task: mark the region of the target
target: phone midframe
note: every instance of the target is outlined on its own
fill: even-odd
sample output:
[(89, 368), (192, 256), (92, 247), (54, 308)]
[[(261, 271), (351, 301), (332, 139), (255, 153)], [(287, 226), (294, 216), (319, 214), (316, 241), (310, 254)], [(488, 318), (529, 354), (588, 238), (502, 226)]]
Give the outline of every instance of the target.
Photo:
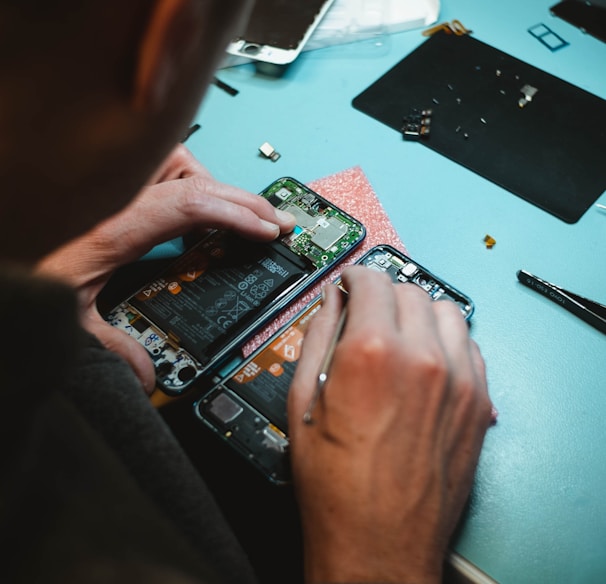
[[(194, 404), (195, 415), (261, 471), (269, 480), (277, 484), (284, 484), (290, 482), (287, 406), (287, 396), (299, 357), (307, 325), (315, 313), (320, 309), (321, 301), (319, 296), (301, 310), (292, 320), (222, 379), (216, 378), (214, 387)], [(465, 319), (469, 321), (474, 311), (474, 305), (471, 299), (398, 250), (388, 245), (378, 245), (366, 252), (356, 263), (388, 274), (394, 283), (408, 282), (420, 287), (435, 301), (449, 300), (456, 303)]]
[(298, 223), (292, 232), (270, 243), (253, 243), (223, 231), (214, 232), (179, 258), (159, 276), (126, 301), (114, 308), (106, 318), (110, 323), (131, 335), (149, 351), (156, 368), (158, 386), (169, 395), (180, 394), (202, 375), (210, 374), (235, 352), (252, 334), (361, 242), (365, 234), (362, 224), (295, 179), (285, 177), (276, 181), (260, 194), (275, 206), (294, 214)]

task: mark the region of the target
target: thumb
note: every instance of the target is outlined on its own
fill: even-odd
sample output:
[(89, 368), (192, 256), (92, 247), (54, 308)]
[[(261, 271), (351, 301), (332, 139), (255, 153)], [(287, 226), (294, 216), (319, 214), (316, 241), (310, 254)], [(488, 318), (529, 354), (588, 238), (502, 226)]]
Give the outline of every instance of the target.
[(85, 327), (89, 332), (95, 335), (104, 346), (109, 350), (121, 356), (130, 365), (140, 382), (145, 393), (149, 395), (154, 391), (156, 383), (155, 369), (153, 363), (149, 354), (144, 347), (126, 333), (112, 326), (108, 323), (97, 313), (88, 317)]

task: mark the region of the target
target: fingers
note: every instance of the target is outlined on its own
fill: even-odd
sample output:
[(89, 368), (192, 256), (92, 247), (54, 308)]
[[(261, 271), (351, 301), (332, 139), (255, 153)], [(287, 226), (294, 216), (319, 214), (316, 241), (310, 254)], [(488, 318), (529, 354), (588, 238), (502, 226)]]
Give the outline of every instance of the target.
[(457, 306), (453, 303), (444, 301), (435, 303), (433, 307), (436, 314), (438, 330), (444, 352), (453, 376), (452, 385), (462, 391), (468, 391), (472, 394), (472, 398), (480, 410), (479, 417), (488, 424), (490, 420), (490, 412), (491, 406), (488, 397), (485, 364), (478, 346), (469, 336), (468, 327)]
[(403, 346), (407, 347), (412, 352), (423, 351), (433, 357), (439, 356), (442, 351), (440, 333), (434, 304), (425, 291), (413, 284), (405, 284), (394, 287), (398, 303), (398, 319)]
[(391, 279), (386, 274), (376, 272), (360, 266), (352, 266), (345, 269), (342, 274), (343, 285), (348, 292), (349, 317), (346, 327), (348, 333), (357, 334), (361, 331), (377, 330), (382, 331), (393, 329), (397, 324), (397, 307)]
[[(350, 369), (358, 365), (349, 359), (357, 351), (359, 360), (362, 355), (367, 359), (381, 358), (392, 366), (394, 361), (410, 369), (402, 374), (415, 379), (413, 387), (427, 388), (433, 385), (452, 388), (454, 400), (459, 392), (478, 402), (480, 425), (489, 420), (488, 397), (484, 363), (477, 345), (470, 339), (467, 325), (456, 304), (448, 301), (435, 302), (421, 289), (413, 285), (393, 284), (388, 276), (354, 265), (344, 270), (342, 277), (344, 285), (348, 292), (348, 317), (340, 344), (348, 347), (348, 365)], [(333, 290), (327, 288), (328, 295), (320, 313), (306, 334), (304, 352), (298, 366), (293, 400), (300, 414), (302, 405), (298, 400), (311, 400), (323, 356), (328, 346), (338, 319), (340, 303), (333, 303)], [(435, 398), (437, 405), (442, 398), (434, 391), (423, 400)], [(343, 351), (336, 350), (335, 359), (339, 364), (343, 358)], [(378, 366), (377, 376), (382, 369)]]
[(199, 176), (184, 179), (190, 182), (187, 186), (188, 192), (183, 193), (182, 200), (184, 213), (189, 217), (195, 218), (196, 223), (200, 225), (230, 229), (252, 239), (273, 239), (281, 233), (291, 232), (295, 225), (295, 219), (293, 215), (277, 209), (270, 204), (265, 198), (247, 192), (241, 189)]
[(87, 330), (96, 336), (107, 349), (120, 355), (132, 367), (133, 371), (140, 382), (144, 391), (149, 395), (154, 391), (156, 383), (155, 370), (151, 359), (145, 348), (132, 338), (122, 331), (113, 327), (101, 319), (99, 315), (87, 319), (84, 325)]
[(273, 240), (282, 232), (286, 233), (294, 229), (295, 219), (291, 214), (277, 210), (265, 199), (242, 190), (219, 183), (213, 179), (197, 174), (191, 177), (161, 183), (145, 188), (130, 206), (120, 213), (102, 223), (96, 231), (99, 248), (111, 251), (112, 259), (119, 265), (137, 259), (158, 244), (182, 235), (196, 228), (218, 228), (232, 230), (247, 238), (257, 240)]
[(232, 230), (247, 238), (257, 240), (273, 240), (282, 233), (289, 233), (295, 226), (295, 216), (275, 208), (264, 198), (215, 180), (205, 167), (201, 165), (184, 145), (179, 144), (171, 152), (133, 203), (120, 214), (105, 223), (107, 235), (112, 236), (111, 243), (125, 239), (128, 245), (120, 247), (120, 257), (129, 251), (132, 258), (139, 257), (157, 244), (182, 235), (196, 228), (219, 228)]
[[(274, 226), (267, 234), (267, 226), (260, 226), (263, 233), (258, 236), (264, 238), (271, 236), (275, 237), (281, 232), (286, 233), (291, 231), (295, 224), (293, 215), (276, 209), (263, 198), (245, 191), (237, 187), (225, 184), (214, 180), (206, 168), (200, 164), (185, 146), (179, 143), (153, 178), (154, 180), (151, 184), (190, 179), (191, 184), (179, 183), (179, 187), (189, 189), (195, 195), (216, 198), (239, 207), (247, 208), (257, 215), (262, 220)], [(194, 220), (202, 221), (206, 218), (193, 216)], [(220, 220), (220, 214), (216, 214), (215, 220)], [(250, 230), (254, 234), (254, 227)], [(278, 230), (274, 229), (277, 224)]]
[[(216, 181), (205, 167), (201, 165), (184, 145), (179, 144), (171, 153), (165, 162), (155, 175), (151, 184), (179, 181), (175, 186), (185, 190), (184, 203), (193, 205), (193, 221), (202, 222), (204, 226), (233, 228), (245, 235), (241, 229), (246, 229), (250, 236), (263, 239), (274, 238), (280, 233), (290, 232), (295, 227), (295, 218), (290, 214), (276, 209), (265, 199), (247, 192), (242, 189)], [(204, 213), (199, 215), (195, 212), (199, 197), (213, 198), (230, 204), (234, 207), (226, 206), (221, 210), (229, 215), (222, 224), (217, 223), (223, 218), (220, 211), (211, 216)], [(242, 216), (236, 212), (240, 207), (250, 210), (259, 217)], [(251, 225), (246, 226), (241, 222), (242, 218), (249, 218)], [(211, 219), (213, 224), (207, 223)]]

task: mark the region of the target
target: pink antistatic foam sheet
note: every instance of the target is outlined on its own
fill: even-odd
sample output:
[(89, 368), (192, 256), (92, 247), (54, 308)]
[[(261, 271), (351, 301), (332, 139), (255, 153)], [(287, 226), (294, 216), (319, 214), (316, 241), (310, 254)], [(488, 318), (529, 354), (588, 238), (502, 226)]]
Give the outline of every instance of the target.
[(366, 228), (366, 239), (347, 258), (327, 274), (306, 292), (284, 310), (271, 322), (247, 343), (243, 347), (242, 351), (244, 358), (250, 354), (291, 319), (314, 298), (320, 294), (322, 287), (333, 281), (338, 277), (345, 266), (352, 264), (371, 248), (380, 244), (389, 244), (407, 254), (406, 249), (363, 171), (358, 165), (351, 168), (312, 182), (308, 186), (338, 207), (363, 223)]

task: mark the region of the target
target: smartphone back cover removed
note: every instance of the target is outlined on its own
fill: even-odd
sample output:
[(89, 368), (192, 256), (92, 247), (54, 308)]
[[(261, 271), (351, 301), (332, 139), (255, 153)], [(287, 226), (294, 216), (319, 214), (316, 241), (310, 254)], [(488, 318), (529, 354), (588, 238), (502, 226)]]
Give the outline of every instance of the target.
[[(432, 109), (431, 133), (423, 144), (471, 170), (568, 223), (575, 223), (606, 189), (606, 165), (602, 162), (606, 151), (606, 101), (477, 40), (467, 35), (460, 36), (439, 32), (431, 37), (353, 100), (356, 109), (399, 131), (405, 117), (414, 109)], [(525, 85), (537, 89), (532, 99), (520, 105)]]

